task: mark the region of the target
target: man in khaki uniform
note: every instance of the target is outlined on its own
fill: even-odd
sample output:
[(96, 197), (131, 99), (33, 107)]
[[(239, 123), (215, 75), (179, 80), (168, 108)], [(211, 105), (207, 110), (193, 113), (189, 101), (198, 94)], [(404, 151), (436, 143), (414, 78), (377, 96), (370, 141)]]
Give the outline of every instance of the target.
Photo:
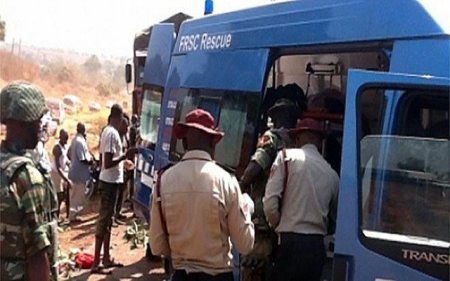
[(249, 216), (253, 203), (249, 197), (242, 195), (236, 178), (216, 164), (213, 159), (215, 145), (220, 141), (224, 134), (215, 128), (214, 118), (207, 112), (200, 109), (196, 109), (187, 114), (185, 122), (179, 122), (174, 129), (175, 136), (183, 141), (188, 150), (180, 162), (160, 174), (153, 192), (153, 199), (151, 211), (150, 238), (151, 250), (157, 255), (171, 256), (175, 272), (171, 280), (175, 281), (186, 280), (220, 280), (233, 281), (230, 237), (232, 243), (240, 253), (245, 254), (252, 249), (254, 241), (254, 227)]
[(26, 82), (13, 82), (1, 90), (0, 97), (0, 115), (1, 123), (5, 124), (7, 129), (5, 140), (1, 143), (0, 152), (1, 179), (0, 192), (0, 280), (57, 280), (56, 253), (57, 249), (56, 228), (56, 217), (57, 203), (56, 194), (51, 183), (49, 174), (41, 172), (38, 166), (32, 162), (30, 151), (36, 147), (41, 129), (40, 119), (48, 111), (41, 91), (33, 85)]
[[(291, 99), (283, 98), (276, 100), (274, 105), (268, 109), (268, 114), (274, 123), (274, 128), (266, 131), (260, 139), (258, 146), (240, 180), (240, 185), (243, 191), (248, 191), (255, 204), (255, 211), (252, 217), (252, 220), (255, 226), (255, 244), (254, 248), (250, 254), (242, 257), (241, 262), (241, 281), (268, 281), (271, 276), (273, 251), (276, 241), (276, 236), (267, 223), (264, 214), (262, 200), (265, 192), (265, 188), (270, 168), (279, 150), (292, 144), (292, 142), (288, 134), (288, 130), (294, 127), (304, 108), (304, 105), (300, 105)], [(298, 95), (304, 97), (303, 93), (301, 90)]]
[(272, 280), (277, 281), (293, 280), (306, 281), (319, 281), (321, 276), (325, 258), (324, 237), (327, 233), (328, 218), (332, 217), (335, 221), (336, 213), (339, 179), (337, 174), (319, 152), (325, 135), (322, 124), (315, 119), (305, 118), (300, 121), (294, 129), (289, 130), (289, 135), (296, 140), (296, 148), (292, 148), (279, 152), (272, 166), (263, 201), (264, 211), (268, 221), (278, 234), (279, 242), (276, 255)]

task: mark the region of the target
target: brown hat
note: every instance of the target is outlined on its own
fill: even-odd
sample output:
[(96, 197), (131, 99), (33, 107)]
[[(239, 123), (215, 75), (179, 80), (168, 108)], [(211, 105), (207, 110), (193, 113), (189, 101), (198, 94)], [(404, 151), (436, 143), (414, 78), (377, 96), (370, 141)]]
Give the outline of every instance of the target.
[(307, 131), (311, 131), (317, 133), (322, 137), (325, 137), (325, 132), (322, 125), (319, 121), (310, 118), (306, 118), (301, 120), (297, 123), (297, 124), (295, 128), (289, 130), (288, 132), (291, 137), (295, 137), (296, 136), (302, 132)]
[(185, 122), (179, 122), (175, 125), (174, 129), (174, 133), (177, 138), (180, 139), (185, 137), (187, 132), (189, 128), (193, 128), (201, 130), (214, 137), (214, 143), (218, 143), (224, 135), (224, 133), (215, 127), (215, 121), (211, 114), (204, 110), (200, 109), (196, 109), (186, 114)]

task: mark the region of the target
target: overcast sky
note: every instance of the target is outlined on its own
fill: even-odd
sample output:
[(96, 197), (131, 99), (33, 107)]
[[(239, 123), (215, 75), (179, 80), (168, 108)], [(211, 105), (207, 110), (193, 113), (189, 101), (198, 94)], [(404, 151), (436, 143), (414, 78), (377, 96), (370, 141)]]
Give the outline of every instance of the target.
[[(176, 13), (183, 12), (194, 17), (202, 17), (204, 10), (204, 0), (69, 0), (0, 0), (0, 16), (6, 23), (6, 36), (5, 41), (9, 43), (21, 40), (22, 44), (53, 48), (70, 49), (91, 53), (129, 57), (132, 53), (132, 43), (135, 35), (138, 31), (167, 18)], [(214, 13), (221, 13), (243, 8), (261, 5), (270, 4), (271, 0), (214, 0)]]

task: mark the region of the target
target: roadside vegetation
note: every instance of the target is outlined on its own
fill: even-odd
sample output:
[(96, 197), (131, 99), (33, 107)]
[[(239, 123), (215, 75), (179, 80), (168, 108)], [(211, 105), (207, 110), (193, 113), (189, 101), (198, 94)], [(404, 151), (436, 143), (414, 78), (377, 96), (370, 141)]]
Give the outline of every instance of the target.
[[(77, 122), (84, 122), (87, 127), (87, 136), (89, 148), (95, 153), (97, 149), (99, 135), (106, 122), (109, 109), (106, 105), (112, 102), (122, 104), (127, 112), (131, 109), (128, 107), (130, 97), (127, 93), (124, 75), (124, 61), (120, 59), (101, 59), (94, 55), (82, 55), (52, 50), (43, 53), (28, 47), (18, 55), (18, 47), (0, 48), (0, 88), (4, 87), (8, 82), (15, 80), (27, 80), (39, 86), (46, 97), (50, 97), (62, 99), (65, 95), (76, 95), (83, 104), (82, 110), (74, 113), (67, 110), (64, 122), (60, 124), (57, 131), (61, 128), (67, 129), (71, 138), (74, 134)], [(56, 140), (58, 133), (49, 140), (45, 147), (50, 150)]]

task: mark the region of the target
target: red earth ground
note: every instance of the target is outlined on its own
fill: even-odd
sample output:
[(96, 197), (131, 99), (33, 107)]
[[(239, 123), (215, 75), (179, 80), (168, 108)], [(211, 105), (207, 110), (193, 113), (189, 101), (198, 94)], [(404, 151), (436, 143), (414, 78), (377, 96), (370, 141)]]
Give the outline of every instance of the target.
[[(162, 281), (168, 278), (164, 271), (161, 262), (150, 262), (145, 257), (145, 248), (141, 245), (135, 249), (131, 249), (131, 244), (126, 241), (123, 237), (128, 225), (116, 225), (112, 228), (111, 241), (111, 253), (115, 260), (124, 264), (123, 268), (114, 268), (111, 275), (91, 275), (89, 269), (75, 269), (75, 271), (70, 271), (71, 277), (64, 280), (87, 280), (91, 281), (106, 280), (141, 280)], [(65, 229), (59, 233), (59, 240), (60, 248), (63, 253), (68, 253), (70, 249), (79, 249), (87, 253), (94, 254), (94, 239), (95, 227), (99, 204), (99, 196), (87, 202), (87, 206), (83, 214), (80, 215), (81, 222), (69, 224), (63, 221), (61, 229)], [(131, 222), (132, 213), (131, 210), (125, 208), (125, 215), (128, 217), (127, 222)], [(60, 219), (66, 217), (63, 203)]]

